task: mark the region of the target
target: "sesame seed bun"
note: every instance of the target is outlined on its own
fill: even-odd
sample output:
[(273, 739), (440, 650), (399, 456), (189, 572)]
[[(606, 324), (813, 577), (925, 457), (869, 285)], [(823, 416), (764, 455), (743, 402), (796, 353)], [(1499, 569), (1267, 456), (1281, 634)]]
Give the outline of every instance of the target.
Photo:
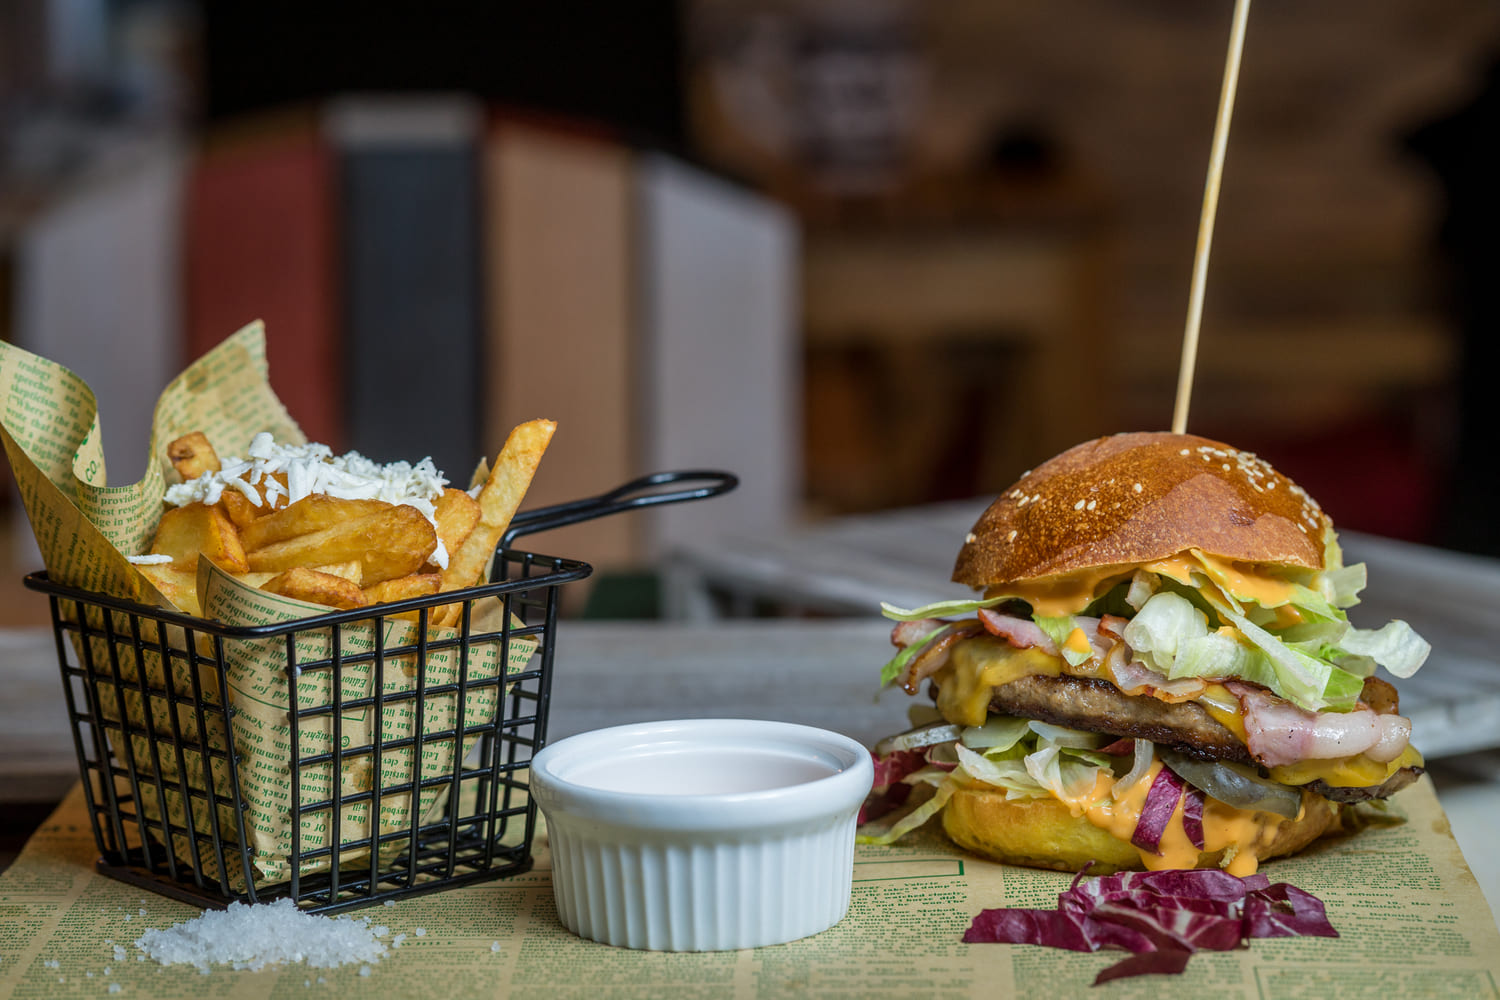
[[(958, 787), (941, 812), (944, 831), (958, 845), (974, 853), (1009, 864), (1076, 872), (1089, 865), (1089, 875), (1102, 875), (1124, 870), (1139, 870), (1145, 867), (1139, 850), (1082, 817), (1073, 815), (1066, 804), (1052, 798), (1007, 798), (1005, 791), (985, 784)], [(1261, 861), (1297, 853), (1321, 836), (1341, 830), (1339, 806), (1324, 798), (1305, 791), (1303, 813), (1297, 820), (1281, 820), (1268, 844), (1255, 852)], [(1195, 868), (1219, 867), (1224, 861), (1225, 850), (1199, 853)]]
[(958, 555), (952, 579), (975, 588), (990, 588), (1160, 560), (1196, 548), (1219, 558), (1278, 567), (1322, 569), (1328, 518), (1306, 492), (1255, 455), (1209, 439), (1163, 432), (1121, 434), (1085, 442), (1047, 461), (1006, 490), (979, 518)]

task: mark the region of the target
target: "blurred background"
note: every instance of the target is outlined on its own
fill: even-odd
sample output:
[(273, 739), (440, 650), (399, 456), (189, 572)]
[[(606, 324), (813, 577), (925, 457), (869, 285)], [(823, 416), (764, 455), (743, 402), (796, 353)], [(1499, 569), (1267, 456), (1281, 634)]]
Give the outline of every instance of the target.
[[(833, 518), (997, 493), (1038, 461), (1094, 434), (1169, 426), (1201, 199), (1232, 8), (1230, 0), (1067, 0), (1046, 4), (821, 0), (510, 4), (195, 3), (188, 0), (0, 0), (0, 336), (77, 370), (98, 395), (112, 482), (138, 479), (154, 398), (183, 365), (253, 319), (266, 321), (273, 384), (310, 437), (386, 460), (430, 455), (457, 481), (520, 420), (544, 414), (561, 423), (528, 505), (579, 498), (656, 468), (731, 468), (745, 484), (725, 499), (564, 529), (534, 547), (595, 562), (604, 581), (647, 578), (664, 552), (731, 534), (775, 533)], [(1491, 300), (1500, 7), (1489, 0), (1392, 0), (1378, 5), (1257, 0), (1251, 17), (1215, 235), (1190, 429), (1260, 453), (1316, 495), (1341, 527), (1472, 552), (1500, 555), (1491, 379), (1500, 366)]]

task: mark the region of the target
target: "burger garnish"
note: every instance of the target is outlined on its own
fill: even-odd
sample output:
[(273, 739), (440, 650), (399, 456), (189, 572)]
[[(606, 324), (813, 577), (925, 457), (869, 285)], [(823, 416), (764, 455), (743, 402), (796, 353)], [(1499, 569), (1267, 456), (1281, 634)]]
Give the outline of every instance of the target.
[(1009, 908), (981, 910), (963, 936), (965, 943), (1022, 943), (1081, 951), (1120, 950), (1133, 955), (1098, 972), (1093, 985), (1142, 974), (1176, 974), (1184, 971), (1193, 953), (1205, 950), (1226, 951), (1244, 947), (1253, 938), (1296, 936), (1338, 937), (1321, 900), (1287, 883), (1271, 884), (1263, 873), (1239, 879), (1214, 869), (1110, 875), (1085, 881), (1081, 874), (1059, 898), (1056, 909)]
[(1345, 614), (1365, 584), (1364, 565), (1345, 566), (1331, 522), (1310, 496), (1258, 457), (1202, 437), (1160, 433), (1115, 435), (1075, 447), (1027, 474), (982, 514), (959, 553), (953, 579), (982, 591), (979, 597), (907, 610), (884, 605), (898, 651), (881, 676), (913, 695), (928, 687), (937, 712), (929, 723), (878, 746), (877, 800), (885, 805), (906, 797), (895, 786), (931, 787), (933, 794), (868, 841), (891, 842), (940, 812), (949, 837), (972, 850), (1008, 861), (1067, 870), (1220, 866), (1237, 875), (1253, 873), (1262, 859), (1292, 852), (1339, 826), (1344, 803), (1384, 798), (1417, 778), (1424, 766), (1390, 684), (1373, 676), (1378, 665), (1397, 678), (1410, 676), (1426, 658), (1429, 646), (1400, 620), (1372, 630), (1353, 627)]

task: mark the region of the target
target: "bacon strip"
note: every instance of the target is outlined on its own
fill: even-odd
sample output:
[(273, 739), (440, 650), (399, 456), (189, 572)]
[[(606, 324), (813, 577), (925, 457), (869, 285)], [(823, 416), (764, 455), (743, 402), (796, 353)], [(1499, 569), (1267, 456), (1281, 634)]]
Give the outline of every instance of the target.
[(1381, 714), (1364, 705), (1351, 712), (1309, 712), (1262, 689), (1242, 682), (1234, 681), (1225, 685), (1240, 700), (1250, 753), (1258, 762), (1267, 766), (1276, 766), (1311, 759), (1334, 759), (1363, 754), (1383, 763), (1394, 759), (1408, 746), (1411, 724), (1407, 718), (1394, 714)]
[[(979, 609), (977, 613), (980, 620), (991, 634), (1004, 639), (1017, 649), (1038, 648), (1052, 655), (1060, 655), (1055, 643), (1033, 620), (999, 613), (989, 609)], [(1119, 636), (1106, 631), (1101, 627), (1103, 619), (1085, 616), (1074, 616), (1075, 627), (1082, 630), (1090, 643), (1096, 657), (1102, 659), (1119, 640)], [(1113, 623), (1123, 623), (1124, 619), (1107, 617)]]
[[(984, 627), (975, 619), (946, 625), (939, 632), (908, 664), (898, 683), (909, 694), (915, 695), (919, 692), (922, 681), (934, 674), (946, 664), (953, 647), (959, 640), (977, 635), (984, 631)], [(893, 631), (893, 641), (897, 637)]]
[(1039, 648), (1052, 655), (1057, 655), (1058, 651), (1056, 646), (1043, 630), (1032, 620), (998, 613), (988, 609), (981, 608), (977, 611), (979, 620), (987, 631), (996, 636), (1005, 639), (1009, 644), (1018, 649)]
[(1182, 678), (1171, 680), (1152, 670), (1139, 661), (1132, 659), (1132, 653), (1124, 643), (1119, 643), (1111, 649), (1105, 661), (1107, 671), (1114, 684), (1127, 695), (1149, 695), (1171, 704), (1193, 700), (1206, 689), (1207, 682), (1200, 678)]
[(945, 626), (949, 623), (941, 619), (929, 618), (903, 621), (897, 623), (892, 630), (891, 641), (893, 645), (902, 648), (912, 645), (934, 632)]

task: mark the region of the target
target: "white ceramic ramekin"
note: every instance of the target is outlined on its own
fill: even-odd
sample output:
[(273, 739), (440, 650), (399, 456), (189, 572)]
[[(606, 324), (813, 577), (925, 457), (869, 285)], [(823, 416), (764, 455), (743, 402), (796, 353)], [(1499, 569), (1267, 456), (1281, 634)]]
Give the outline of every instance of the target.
[(543, 748), (531, 762), (532, 790), (548, 824), (556, 904), (564, 926), (583, 937), (623, 947), (670, 951), (706, 951), (756, 947), (794, 940), (822, 931), (841, 920), (849, 906), (856, 815), (874, 777), (869, 751), (849, 737), (812, 727), (756, 720), (716, 719), (641, 723), (580, 734)]

